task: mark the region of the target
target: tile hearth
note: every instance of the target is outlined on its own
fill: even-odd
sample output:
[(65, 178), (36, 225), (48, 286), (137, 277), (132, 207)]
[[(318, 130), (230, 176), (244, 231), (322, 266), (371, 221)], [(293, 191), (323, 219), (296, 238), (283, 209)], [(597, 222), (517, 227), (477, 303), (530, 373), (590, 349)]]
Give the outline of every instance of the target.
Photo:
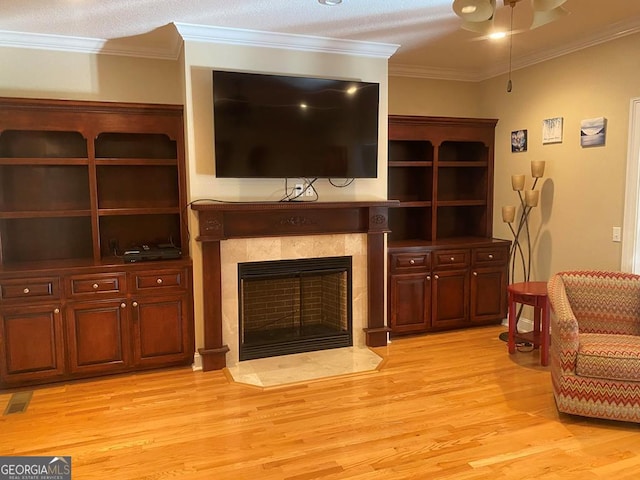
[(383, 358), (365, 347), (346, 347), (340, 348), (258, 359), (239, 362), (233, 366), (225, 368), (233, 381), (260, 387), (271, 387), (316, 380), (324, 378), (377, 371), (382, 366)]

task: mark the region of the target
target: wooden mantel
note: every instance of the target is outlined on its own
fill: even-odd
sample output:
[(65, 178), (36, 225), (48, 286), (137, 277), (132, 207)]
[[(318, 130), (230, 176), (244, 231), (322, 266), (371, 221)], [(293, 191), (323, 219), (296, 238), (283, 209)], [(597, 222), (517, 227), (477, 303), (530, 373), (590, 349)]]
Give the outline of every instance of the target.
[(398, 202), (381, 200), (360, 202), (275, 202), (253, 203), (198, 203), (190, 205), (198, 214), (199, 234), (196, 240), (202, 242), (203, 266), (204, 348), (199, 349), (205, 371), (223, 369), (226, 365), (226, 357), (229, 347), (223, 344), (222, 331), (222, 304), (220, 242), (227, 239), (359, 233), (367, 233), (367, 262), (368, 318), (365, 330), (367, 346), (383, 346), (387, 344), (387, 334), (389, 330), (384, 321), (385, 306), (384, 271), (385, 261), (384, 234), (388, 232), (388, 208)]

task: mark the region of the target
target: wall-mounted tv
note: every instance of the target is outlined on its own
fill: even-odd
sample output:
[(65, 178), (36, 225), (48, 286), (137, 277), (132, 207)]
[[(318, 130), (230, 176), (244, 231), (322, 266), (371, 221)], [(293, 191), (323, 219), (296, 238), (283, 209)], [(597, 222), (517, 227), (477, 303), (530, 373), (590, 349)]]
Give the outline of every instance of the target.
[(238, 178), (377, 178), (379, 83), (316, 78), (221, 71), (213, 71), (215, 169), (216, 177)]

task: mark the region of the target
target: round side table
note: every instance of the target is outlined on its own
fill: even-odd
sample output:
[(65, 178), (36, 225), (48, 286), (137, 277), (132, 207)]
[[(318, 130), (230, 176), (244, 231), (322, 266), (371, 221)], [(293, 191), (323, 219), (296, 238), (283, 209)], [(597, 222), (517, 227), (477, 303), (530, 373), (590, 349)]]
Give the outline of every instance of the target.
[[(522, 339), (532, 343), (534, 347), (540, 349), (540, 361), (543, 366), (548, 365), (548, 359), (550, 339), (549, 329), (550, 315), (550, 305), (548, 301), (547, 290), (547, 282), (523, 282), (511, 284), (507, 286), (508, 298), (508, 352), (513, 355), (516, 351), (516, 339)], [(527, 305), (534, 307), (534, 327), (532, 332), (522, 333), (517, 333), (516, 303)]]

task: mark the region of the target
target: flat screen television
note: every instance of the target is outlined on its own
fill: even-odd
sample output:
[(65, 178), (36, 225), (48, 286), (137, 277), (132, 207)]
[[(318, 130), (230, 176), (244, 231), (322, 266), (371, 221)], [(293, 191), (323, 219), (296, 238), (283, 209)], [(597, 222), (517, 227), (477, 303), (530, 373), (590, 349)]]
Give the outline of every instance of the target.
[(215, 168), (217, 177), (229, 178), (377, 178), (379, 83), (222, 71), (213, 71)]

